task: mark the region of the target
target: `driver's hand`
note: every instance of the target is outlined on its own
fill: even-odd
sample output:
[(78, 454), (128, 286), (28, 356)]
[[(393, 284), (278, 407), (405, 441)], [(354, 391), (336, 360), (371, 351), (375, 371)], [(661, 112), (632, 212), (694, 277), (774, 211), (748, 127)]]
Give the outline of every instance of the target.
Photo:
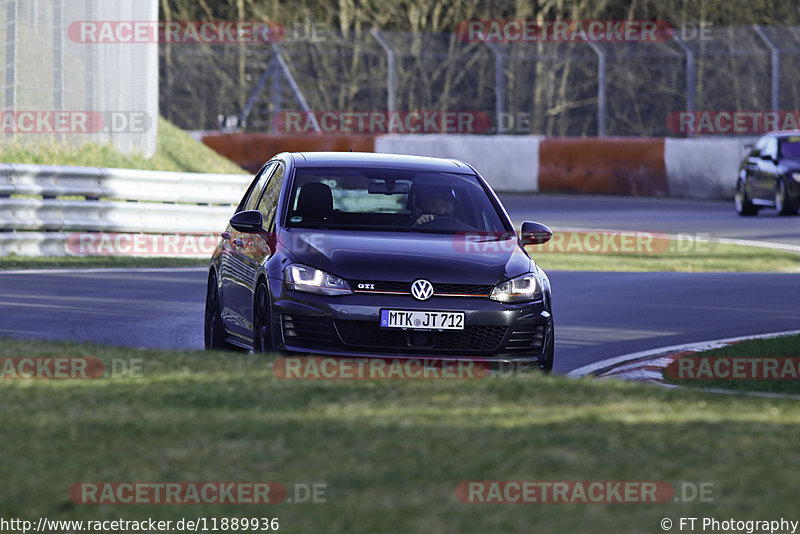
[(435, 219), (435, 214), (423, 214), (416, 220), (413, 226), (417, 226), (431, 221)]

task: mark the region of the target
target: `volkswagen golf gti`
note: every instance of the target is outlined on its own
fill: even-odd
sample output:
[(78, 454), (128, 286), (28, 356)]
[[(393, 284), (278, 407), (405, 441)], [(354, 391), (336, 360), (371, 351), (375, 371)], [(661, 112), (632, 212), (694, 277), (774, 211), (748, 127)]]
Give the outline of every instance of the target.
[(473, 167), (460, 161), (416, 156), (343, 152), (280, 153), (265, 164), (252, 181), (213, 254), (208, 275), (204, 333), (206, 349), (354, 356), (452, 360), (466, 359), (532, 365), (551, 371), (554, 358), (554, 334), (550, 281), (543, 270), (539, 268), (523, 247), (546, 243), (553, 234), (544, 224), (523, 222), (519, 235), (495, 193)]

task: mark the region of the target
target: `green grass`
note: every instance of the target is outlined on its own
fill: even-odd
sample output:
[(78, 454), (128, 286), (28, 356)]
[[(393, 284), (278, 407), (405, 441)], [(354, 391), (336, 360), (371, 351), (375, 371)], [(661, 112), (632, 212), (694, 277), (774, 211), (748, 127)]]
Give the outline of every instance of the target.
[(800, 272), (800, 254), (774, 249), (730, 244), (706, 243), (695, 250), (685, 251), (670, 249), (653, 253), (586, 253), (537, 251), (537, 246), (531, 246), (526, 249), (541, 267), (546, 270), (630, 271), (716, 272), (731, 271), (754, 272)]
[[(625, 533), (660, 532), (661, 518), (706, 517), (746, 519), (797, 519), (796, 473), (800, 468), (800, 409), (790, 400), (715, 395), (684, 389), (671, 390), (616, 381), (573, 380), (536, 374), (463, 381), (451, 380), (281, 380), (272, 375), (270, 357), (222, 353), (153, 351), (63, 343), (30, 342), (1, 339), (0, 356), (92, 356), (111, 361), (141, 361), (141, 373), (86, 381), (0, 380), (0, 455), (0, 517), (67, 519), (169, 519), (205, 517), (280, 517), (281, 532), (457, 533), (518, 532), (558, 533), (562, 532)], [(327, 503), (236, 506), (74, 505), (68, 498), (68, 487), (79, 481), (267, 481), (327, 484)], [(670, 502), (663, 504), (464, 504), (455, 497), (457, 484), (471, 480), (642, 480), (713, 485), (712, 502)]]
[[(749, 340), (712, 350), (688, 354), (682, 357), (696, 358), (700, 359), (717, 357), (757, 359), (768, 358), (795, 358), (800, 357), (800, 335), (773, 338)], [(726, 379), (716, 380), (694, 379), (679, 380), (671, 378), (665, 374), (665, 378), (672, 383), (690, 387), (713, 388), (719, 388), (735, 390), (768, 392), (800, 395), (800, 379), (765, 380), (761, 379)], [(722, 373), (729, 373), (728, 367), (720, 367)], [(708, 373), (704, 370), (700, 376), (708, 376)], [(678, 367), (674, 376), (678, 376)], [(781, 363), (778, 368), (783, 368)], [(790, 373), (786, 375), (791, 377)]]
[(246, 174), (244, 170), (199, 142), (163, 118), (159, 118), (156, 153), (149, 159), (137, 154), (126, 155), (119, 152), (110, 144), (101, 145), (89, 143), (77, 145), (52, 141), (42, 142), (27, 142), (23, 139), (0, 141), (0, 162), (34, 164), (122, 168), (151, 170), (217, 173)]
[(7, 269), (35, 269), (58, 268), (140, 268), (163, 267), (196, 267), (208, 265), (210, 258), (162, 257), (112, 256), (51, 256), (33, 257), (10, 255), (8, 256), (0, 256), (0, 270)]

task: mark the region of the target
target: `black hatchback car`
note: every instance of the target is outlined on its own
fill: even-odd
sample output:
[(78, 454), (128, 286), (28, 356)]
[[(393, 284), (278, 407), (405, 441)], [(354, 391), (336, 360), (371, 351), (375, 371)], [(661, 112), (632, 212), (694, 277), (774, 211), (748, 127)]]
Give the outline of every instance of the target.
[(548, 371), (553, 367), (554, 333), (549, 279), (524, 250), (525, 245), (543, 244), (553, 235), (544, 224), (524, 222), (519, 236), (496, 195), (473, 167), (460, 161), (414, 156), (344, 152), (281, 153), (264, 165), (251, 184), (212, 256), (208, 279), (204, 332), (206, 349), (270, 351), (349, 356), (370, 356), (445, 360), (472, 359), (535, 364)]
[(761, 207), (775, 208), (782, 215), (791, 215), (796, 214), (800, 205), (800, 132), (796, 131), (771, 132), (758, 140), (741, 164), (734, 197), (734, 206), (737, 213), (742, 216), (756, 215)]

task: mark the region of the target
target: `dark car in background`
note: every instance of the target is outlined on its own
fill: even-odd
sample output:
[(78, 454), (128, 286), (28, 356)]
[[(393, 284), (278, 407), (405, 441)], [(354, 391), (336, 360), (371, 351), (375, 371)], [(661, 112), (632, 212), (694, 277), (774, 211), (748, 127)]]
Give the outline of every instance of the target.
[(755, 216), (762, 207), (775, 208), (782, 215), (795, 215), (800, 207), (800, 131), (785, 131), (783, 132), (773, 132), (763, 136), (757, 141), (741, 164), (737, 181), (734, 200), (736, 212), (742, 216)]
[(453, 160), (381, 153), (280, 153), (263, 166), (251, 184), (212, 256), (208, 278), (205, 319), (205, 348), (350, 356), (370, 356), (448, 360), (484, 358), (499, 362), (532, 363), (548, 371), (553, 367), (554, 341), (551, 289), (548, 277), (525, 252), (524, 246), (545, 243), (553, 235), (544, 224), (524, 222), (519, 236), (495, 193), (471, 165)]

